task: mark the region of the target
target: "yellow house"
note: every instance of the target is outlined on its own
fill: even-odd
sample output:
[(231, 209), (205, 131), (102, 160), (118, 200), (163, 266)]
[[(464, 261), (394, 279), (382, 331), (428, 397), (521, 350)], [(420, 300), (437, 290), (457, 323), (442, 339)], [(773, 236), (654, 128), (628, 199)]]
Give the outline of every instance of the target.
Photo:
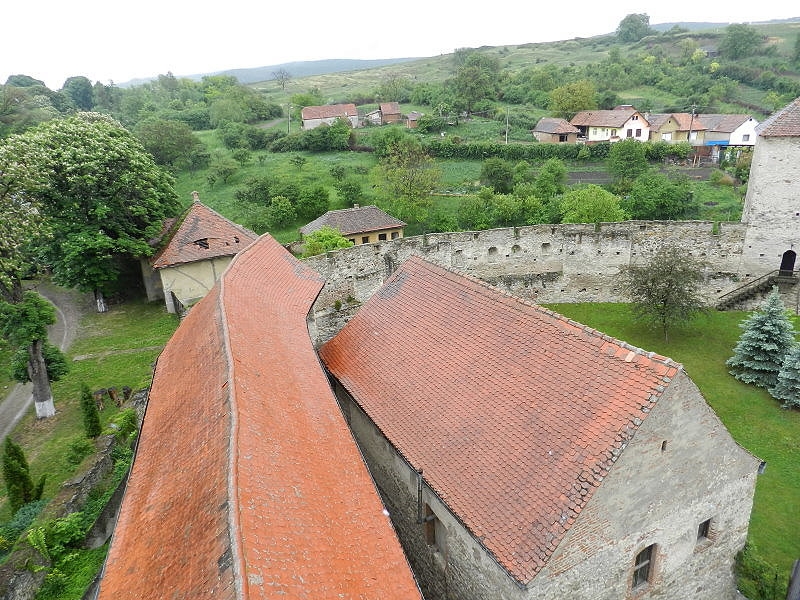
[(149, 301), (164, 297), (168, 313), (180, 313), (206, 295), (220, 277), (236, 254), (258, 238), (257, 234), (227, 219), (200, 202), (198, 192), (193, 192), (194, 201), (183, 216), (165, 226), (166, 233), (163, 239), (168, 240), (149, 261), (143, 263), (143, 272)]
[(355, 245), (383, 242), (403, 237), (403, 231), (406, 223), (393, 217), (374, 205), (361, 207), (357, 204), (352, 208), (329, 211), (306, 225), (300, 228), (300, 232), (304, 237), (323, 227), (327, 226), (337, 230), (345, 237)]

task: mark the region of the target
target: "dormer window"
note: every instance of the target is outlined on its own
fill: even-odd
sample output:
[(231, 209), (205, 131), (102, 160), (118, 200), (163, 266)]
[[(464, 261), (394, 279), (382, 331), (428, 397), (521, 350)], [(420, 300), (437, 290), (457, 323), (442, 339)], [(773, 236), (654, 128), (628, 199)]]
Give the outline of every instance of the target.
[(197, 240), (196, 241), (195, 239), (194, 244), (201, 248), (205, 249), (209, 249), (209, 245), (208, 238), (202, 238)]

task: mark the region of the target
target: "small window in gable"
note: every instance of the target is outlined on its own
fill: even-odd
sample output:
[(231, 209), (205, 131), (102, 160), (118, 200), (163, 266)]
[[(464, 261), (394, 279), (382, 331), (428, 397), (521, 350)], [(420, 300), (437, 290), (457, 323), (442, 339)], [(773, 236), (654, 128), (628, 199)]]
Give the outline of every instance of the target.
[(655, 545), (654, 544), (645, 548), (637, 554), (634, 564), (634, 568), (632, 582), (632, 588), (636, 589), (650, 582), (653, 571), (653, 563), (655, 556)]

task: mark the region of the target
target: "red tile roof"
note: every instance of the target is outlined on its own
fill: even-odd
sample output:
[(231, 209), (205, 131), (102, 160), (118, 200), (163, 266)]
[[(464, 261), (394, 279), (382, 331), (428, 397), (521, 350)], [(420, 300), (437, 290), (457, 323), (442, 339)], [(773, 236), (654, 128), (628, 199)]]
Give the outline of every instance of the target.
[(398, 102), (386, 102), (379, 104), (379, 109), (383, 115), (397, 115), (401, 114), (400, 106)]
[[(582, 126), (605, 127), (622, 127), (634, 115), (638, 112), (633, 107), (619, 107), (619, 108), (608, 110), (600, 110), (582, 111), (576, 114), (570, 121), (572, 125), (578, 127)], [(644, 123), (648, 124), (646, 118)]]
[(324, 282), (266, 234), (236, 257), (220, 281), (204, 299), (193, 307), (159, 357), (135, 460), (110, 549), (99, 596), (101, 600), (165, 598), (209, 599), (278, 597), (283, 598), (422, 599), (397, 538), (340, 411), (310, 340), (305, 319)]
[(758, 126), (757, 131), (759, 136), (764, 137), (795, 137), (800, 136), (800, 97), (799, 97), (779, 111), (770, 116)]
[(351, 117), (359, 115), (355, 104), (344, 104), (317, 106), (304, 107), (301, 112), (301, 117), (303, 120), (322, 119), (326, 119), (340, 117)]
[(477, 280), (411, 257), (335, 336), (319, 350), (325, 364), (414, 469), (423, 469), (426, 482), (492, 555), (518, 582), (527, 583), (539, 572), (649, 412), (680, 366), (665, 358), (642, 351), (544, 309), (501, 292)]
[(358, 207), (329, 211), (299, 229), (302, 235), (307, 235), (325, 226), (331, 227), (341, 232), (343, 236), (380, 230), (405, 227), (406, 223), (388, 214), (376, 206), (371, 206)]
[(155, 269), (225, 256), (233, 256), (257, 239), (257, 234), (229, 220), (198, 201), (194, 201), (180, 220), (178, 227), (172, 226), (173, 231), (167, 234), (168, 241), (151, 260), (151, 265)]

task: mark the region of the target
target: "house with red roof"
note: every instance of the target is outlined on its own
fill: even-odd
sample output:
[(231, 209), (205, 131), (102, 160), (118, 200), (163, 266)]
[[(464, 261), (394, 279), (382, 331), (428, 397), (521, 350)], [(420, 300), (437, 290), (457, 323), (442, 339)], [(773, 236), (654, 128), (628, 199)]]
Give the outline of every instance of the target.
[(167, 309), (171, 313), (181, 313), (211, 290), (235, 255), (259, 237), (255, 233), (229, 220), (200, 202), (198, 193), (194, 192), (194, 201), (181, 217), (166, 224), (161, 247), (151, 259), (143, 263), (142, 267), (149, 301), (164, 297)]
[(694, 146), (702, 146), (707, 128), (698, 114), (690, 113), (647, 113), (646, 117), (650, 125), (650, 141), (661, 141), (671, 143), (687, 142)]
[(589, 144), (601, 142), (615, 142), (624, 139), (634, 139), (640, 141), (647, 141), (650, 137), (650, 125), (645, 115), (629, 105), (621, 105), (609, 110), (588, 110), (579, 112), (568, 122), (581, 131), (579, 138)]
[(710, 155), (714, 161), (720, 160), (722, 153), (729, 148), (739, 151), (743, 148), (747, 149), (754, 147), (756, 140), (756, 129), (759, 123), (750, 114), (723, 114), (710, 113), (701, 115), (701, 119), (707, 127), (704, 140), (705, 146), (709, 148)]
[(310, 106), (302, 108), (301, 115), (303, 129), (308, 130), (313, 129), (323, 124), (332, 125), (336, 120), (341, 118), (349, 122), (351, 126), (355, 128), (359, 126), (359, 118), (356, 106), (352, 103), (343, 104), (316, 106)]
[(343, 418), (309, 336), (309, 312), (325, 281), (295, 258), (267, 234), (240, 252), (208, 294), (188, 313), (158, 358), (134, 461), (100, 583), (99, 600), (175, 598), (202, 600), (273, 598), (285, 599), (423, 600), (387, 512)]
[(329, 227), (337, 230), (354, 245), (375, 243), (402, 238), (406, 223), (390, 215), (375, 205), (371, 205), (362, 207), (357, 204), (350, 208), (329, 211), (299, 229), (302, 236), (307, 236), (323, 227)]
[(711, 600), (735, 597), (734, 557), (746, 541), (759, 460), (735, 442), (679, 363), (630, 345), (496, 289), (483, 282), (412, 255), (318, 353), (334, 381), (337, 397), (395, 524), (426, 599), (504, 600), (605, 600), (657, 598)]

